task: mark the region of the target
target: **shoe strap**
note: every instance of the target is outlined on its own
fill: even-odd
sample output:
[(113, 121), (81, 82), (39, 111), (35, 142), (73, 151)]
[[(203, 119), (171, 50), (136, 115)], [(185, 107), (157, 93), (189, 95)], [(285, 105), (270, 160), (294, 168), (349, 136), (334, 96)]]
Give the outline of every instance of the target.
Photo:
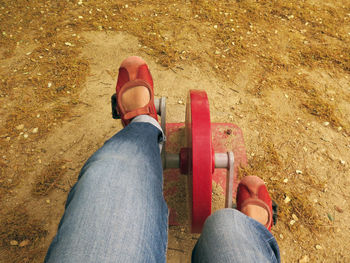
[(266, 225), (265, 223), (265, 227), (269, 229), (270, 231), (272, 224), (273, 216), (272, 211), (271, 211), (269, 206), (263, 201), (259, 199), (255, 198), (249, 198), (245, 200), (244, 200), (242, 204), (241, 205), (241, 211), (242, 209), (242, 208), (248, 205), (255, 205), (259, 206), (263, 208), (267, 211), (268, 215), (268, 219)]
[[(127, 120), (131, 119), (139, 115), (147, 115), (151, 114), (151, 110), (152, 106), (154, 103), (154, 95), (153, 90), (149, 84), (145, 81), (141, 79), (134, 79), (136, 80), (129, 81), (123, 85), (118, 93), (118, 94), (117, 100), (120, 111), (119, 115), (120, 114), (122, 119)], [(122, 96), (123, 93), (127, 90), (138, 86), (143, 86), (147, 88), (150, 94), (150, 101), (145, 106), (141, 107), (129, 112), (126, 112), (123, 105), (121, 100)]]

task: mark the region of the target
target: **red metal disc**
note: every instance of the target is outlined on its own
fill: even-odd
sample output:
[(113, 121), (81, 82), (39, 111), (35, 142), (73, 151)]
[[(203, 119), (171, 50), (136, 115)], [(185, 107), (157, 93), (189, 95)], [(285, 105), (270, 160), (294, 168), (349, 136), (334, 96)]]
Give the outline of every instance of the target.
[(212, 187), (212, 173), (213, 169), (211, 129), (209, 104), (206, 92), (197, 90), (191, 90), (188, 97), (186, 112), (186, 133), (189, 161), (189, 170), (188, 174), (189, 182), (189, 197), (191, 213), (191, 229), (193, 233), (200, 233), (206, 219), (211, 213)]

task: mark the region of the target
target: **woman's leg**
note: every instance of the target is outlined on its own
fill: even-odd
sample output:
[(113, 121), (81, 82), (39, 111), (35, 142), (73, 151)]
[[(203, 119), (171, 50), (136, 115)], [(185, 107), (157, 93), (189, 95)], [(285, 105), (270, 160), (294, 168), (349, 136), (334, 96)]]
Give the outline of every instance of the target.
[(244, 263), (251, 262), (280, 262), (279, 248), (275, 239), (265, 226), (235, 209), (223, 209), (216, 212), (207, 218), (201, 235), (192, 253), (192, 262), (240, 262)]
[(86, 163), (81, 171), (78, 181), (69, 193), (64, 214), (59, 225), (58, 231), (48, 251), (45, 262), (165, 262), (167, 241), (168, 211), (163, 195), (163, 184), (161, 158), (158, 143), (162, 140), (163, 135), (158, 123), (151, 117), (142, 115), (135, 118), (131, 123), (105, 143)]

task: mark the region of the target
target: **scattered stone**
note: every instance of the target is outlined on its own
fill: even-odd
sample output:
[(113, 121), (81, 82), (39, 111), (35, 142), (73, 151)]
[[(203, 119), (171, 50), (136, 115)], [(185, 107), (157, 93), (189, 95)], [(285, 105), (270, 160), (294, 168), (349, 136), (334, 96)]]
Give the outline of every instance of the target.
[(18, 241), (14, 240), (11, 240), (10, 243), (11, 246), (17, 246), (18, 245)]
[(298, 217), (294, 214), (292, 214), (292, 216), (293, 220), (298, 221)]
[(65, 42), (66, 47), (67, 46), (71, 46), (69, 47), (73, 46), (73, 44), (69, 42)]
[(281, 233), (279, 236), (282, 240), (284, 237)]
[(343, 128), (339, 126), (337, 129), (339, 131), (343, 130), (341, 129)]
[(29, 137), (29, 136), (26, 132), (23, 136), (25, 139)]
[(304, 255), (299, 261), (299, 263), (308, 263), (310, 260), (308, 255)]
[(286, 94), (283, 95), (288, 99), (290, 97)]
[(346, 162), (344, 160), (340, 160), (340, 163), (343, 165), (345, 165)]
[(49, 89), (52, 85), (52, 83), (50, 81), (47, 86)]
[(325, 126), (329, 126), (330, 123), (328, 122), (324, 122), (323, 125)]
[(314, 247), (318, 250), (321, 250), (322, 248), (322, 246), (321, 245), (317, 245)]
[(217, 29), (219, 27), (216, 25), (214, 25), (214, 29)]
[(296, 170), (297, 175), (298, 174), (302, 174), (302, 171), (300, 170)]
[(184, 101), (180, 100), (179, 99), (178, 104), (183, 104), (183, 102)]
[(33, 129), (32, 132), (33, 134), (38, 133), (38, 127), (37, 127)]
[(38, 115), (35, 117), (40, 118), (40, 114), (36, 114)]
[(291, 220), (290, 223), (290, 225), (294, 225), (296, 221), (295, 220)]
[(287, 183), (288, 181), (287, 177), (286, 179), (283, 180), (284, 183)]
[(344, 212), (344, 210), (338, 206), (336, 204), (334, 207), (337, 212), (342, 213)]
[(24, 124), (19, 124), (21, 125), (16, 126), (17, 131), (18, 130), (22, 130), (24, 128)]
[(30, 244), (30, 240), (26, 240), (28, 239), (24, 240), (23, 241), (19, 243), (19, 247), (24, 247)]
[(50, 200), (48, 198), (46, 201), (47, 204), (50, 204)]
[(285, 200), (284, 198), (284, 203), (289, 203), (291, 201), (290, 197), (286, 196)]

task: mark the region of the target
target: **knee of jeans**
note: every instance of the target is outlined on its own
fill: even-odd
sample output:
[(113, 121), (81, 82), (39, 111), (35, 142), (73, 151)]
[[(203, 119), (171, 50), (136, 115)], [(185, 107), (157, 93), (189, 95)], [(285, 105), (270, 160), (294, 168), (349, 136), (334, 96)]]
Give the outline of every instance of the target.
[(236, 224), (236, 223), (245, 216), (240, 212), (235, 209), (227, 208), (219, 210), (218, 210), (208, 217), (205, 223), (204, 227), (205, 229), (216, 228), (219, 226), (228, 226)]

